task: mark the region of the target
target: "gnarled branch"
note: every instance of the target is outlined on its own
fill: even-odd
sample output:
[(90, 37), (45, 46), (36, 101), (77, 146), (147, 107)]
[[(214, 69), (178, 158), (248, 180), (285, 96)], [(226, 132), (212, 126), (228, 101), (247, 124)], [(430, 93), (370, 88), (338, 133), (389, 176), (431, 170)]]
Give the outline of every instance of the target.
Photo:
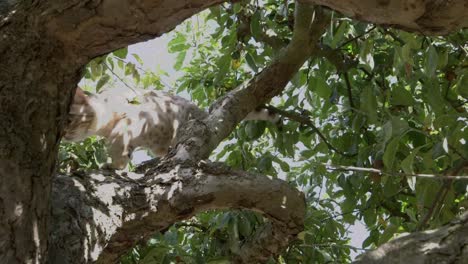
[(97, 174), (67, 176), (60, 175), (54, 179), (52, 193), (52, 212), (50, 241), (51, 263), (88, 263), (97, 260), (98, 263), (114, 263), (141, 239), (148, 238), (156, 232), (165, 230), (174, 223), (191, 217), (200, 212), (212, 209), (244, 208), (263, 213), (271, 222), (252, 241), (243, 245), (236, 261), (242, 263), (265, 262), (270, 256), (279, 254), (293, 237), (303, 229), (305, 202), (303, 194), (283, 181), (260, 175), (233, 170), (217, 163), (202, 162), (198, 164), (165, 164), (155, 169), (154, 176), (145, 177), (141, 174), (130, 173), (124, 176), (114, 173), (109, 175)]

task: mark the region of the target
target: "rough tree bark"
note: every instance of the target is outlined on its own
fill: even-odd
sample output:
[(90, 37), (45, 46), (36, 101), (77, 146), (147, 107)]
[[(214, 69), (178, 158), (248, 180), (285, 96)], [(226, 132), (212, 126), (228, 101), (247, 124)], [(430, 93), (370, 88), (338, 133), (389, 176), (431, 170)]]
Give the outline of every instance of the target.
[(127, 1), (111, 1), (51, 0), (49, 1), (21, 1), (0, 19), (0, 128), (0, 263), (40, 263), (46, 261), (47, 241), (47, 228), (51, 183), (60, 135), (72, 94), (80, 77), (80, 70), (91, 58), (130, 44), (156, 37), (172, 29), (188, 17), (222, 0), (204, 1), (200, 0), (186, 1), (142, 1), (132, 4)]
[(178, 163), (178, 167), (166, 164), (157, 168), (153, 176), (131, 175), (120, 176), (113, 173), (105, 176), (99, 173), (88, 175), (60, 176), (54, 180), (52, 205), (50, 263), (87, 263), (95, 260), (99, 263), (116, 263), (121, 255), (126, 253), (137, 242), (149, 237), (157, 231), (163, 231), (176, 222), (190, 217), (199, 212), (210, 209), (245, 208), (264, 213), (270, 220), (271, 226), (266, 227), (258, 241), (254, 241), (253, 245), (245, 244), (240, 251), (238, 262), (249, 263), (256, 260), (264, 262), (271, 255), (278, 254), (278, 250), (284, 247), (290, 238), (302, 230), (305, 210), (304, 197), (300, 192), (279, 180), (272, 180), (264, 176), (231, 170), (221, 165), (202, 162), (197, 164)]
[(441, 1), (439, 0), (345, 0), (338, 1), (330, 0), (301, 0), (303, 2), (326, 6), (342, 13), (347, 16), (360, 20), (382, 25), (398, 28), (427, 35), (444, 35), (462, 28), (468, 27), (468, 21), (467, 17), (468, 11), (468, 1), (464, 0)]
[[(145, 235), (150, 230), (160, 230), (170, 222), (153, 222), (155, 207), (160, 212), (175, 213), (164, 218), (173, 221), (207, 208), (231, 206), (222, 196), (216, 196), (215, 188), (228, 188), (216, 184), (226, 173), (226, 169), (211, 170), (211, 165), (202, 166), (187, 159), (193, 155), (196, 161), (205, 158), (215, 146), (251, 108), (236, 105), (239, 100), (245, 100), (252, 106), (267, 100), (281, 91), (286, 79), (276, 83), (267, 80), (270, 75), (285, 69), (286, 76), (293, 73), (301, 63), (274, 64), (246, 86), (238, 89), (214, 106), (209, 119), (189, 124), (200, 133), (207, 132), (213, 137), (184, 137), (171, 158), (184, 166), (177, 168), (170, 162), (148, 174), (145, 184), (116, 178), (99, 181), (92, 177), (74, 178), (59, 177), (55, 179), (53, 211), (55, 217), (49, 218), (50, 193), (58, 144), (69, 104), (74, 88), (80, 77), (80, 70), (91, 58), (131, 44), (153, 38), (171, 30), (185, 19), (209, 6), (223, 2), (223, 0), (193, 0), (181, 1), (167, 0), (113, 1), (77, 0), (50, 0), (46, 1), (22, 1), (12, 7), (2, 8), (0, 15), (0, 156), (0, 263), (42, 263), (46, 261), (48, 246), (47, 224), (55, 219), (63, 219), (71, 228), (82, 217), (93, 217), (94, 226), (82, 225), (88, 237), (73, 241), (73, 236), (66, 240), (67, 231), (50, 233), (52, 241), (67, 241), (67, 246), (78, 248), (82, 260), (94, 260), (108, 243), (101, 257), (102, 261), (116, 258), (116, 251), (134, 243), (136, 234)], [(402, 3), (407, 1), (367, 1), (323, 1), (303, 0), (323, 4), (360, 19), (426, 33), (446, 33), (468, 25), (462, 15), (467, 13), (468, 6), (464, 0), (444, 1), (410, 1), (409, 12)], [(251, 204), (237, 200), (236, 206), (258, 209), (278, 220), (272, 220), (272, 228), (258, 235), (258, 240), (264, 242), (282, 235), (278, 230), (285, 230), (289, 236), (296, 232), (302, 218), (294, 214), (276, 214), (260, 200)], [(277, 186), (286, 195), (297, 198), (294, 190), (288, 189), (279, 183), (250, 175), (232, 172), (226, 177), (228, 182), (241, 175), (254, 182), (262, 179), (272, 187)], [(260, 259), (271, 252), (275, 253), (285, 240), (274, 240), (256, 251), (254, 247), (245, 247), (246, 256), (252, 252), (260, 252)], [(187, 208), (178, 205), (188, 197), (196, 197), (206, 191), (212, 195), (203, 195)], [(202, 190), (193, 194), (180, 187), (180, 183), (197, 185)], [(52, 243), (51, 261), (63, 256), (57, 243)], [(165, 193), (182, 193), (171, 200), (167, 196), (155, 203)], [(133, 227), (143, 228), (128, 238), (125, 233)], [(68, 188), (70, 195), (66, 198), (59, 197), (62, 188)], [(220, 117), (225, 117), (229, 124), (221, 127), (217, 126)], [(67, 211), (71, 203), (86, 211)], [(148, 217), (138, 209), (139, 205), (148, 207)], [(294, 36), (307, 40), (308, 30)], [(293, 225), (284, 227), (280, 224), (290, 220)], [(185, 176), (195, 174), (199, 182)], [(263, 87), (270, 86), (271, 90), (257, 89), (257, 85)], [(59, 198), (68, 203), (61, 208)], [(100, 196), (108, 191), (116, 195)], [(121, 222), (107, 222), (119, 217)], [(66, 218), (66, 213), (74, 213), (71, 218)], [(209, 148), (200, 149), (205, 142)], [(118, 202), (117, 198), (128, 200)], [(155, 227), (146, 229), (146, 225)]]
[(402, 236), (387, 243), (375, 250), (362, 255), (353, 264), (382, 264), (405, 263), (419, 264), (430, 263), (440, 263), (463, 264), (468, 263), (468, 212), (446, 225), (436, 230), (430, 230), (422, 232), (413, 233), (408, 235)]

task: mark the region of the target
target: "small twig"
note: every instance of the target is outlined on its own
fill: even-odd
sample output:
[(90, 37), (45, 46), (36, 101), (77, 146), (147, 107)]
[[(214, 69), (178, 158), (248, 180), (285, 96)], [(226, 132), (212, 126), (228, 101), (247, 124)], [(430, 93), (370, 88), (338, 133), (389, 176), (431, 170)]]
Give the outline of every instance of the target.
[(385, 83), (380, 81), (373, 77), (375, 76), (374, 74), (369, 72), (368, 70), (363, 67), (358, 67), (357, 69), (361, 70), (363, 72), (368, 76), (369, 80), (374, 80), (375, 83), (380, 86), (382, 90), (386, 90)]
[[(150, 74), (148, 73), (154, 74), (153, 72), (149, 72), (141, 67), (135, 64), (134, 64), (136, 68), (142, 71), (143, 73), (148, 74)], [(172, 90), (174, 90), (174, 87), (173, 87), (166, 82), (160, 78), (159, 80), (166, 86)], [(118, 57), (114, 56), (112, 58), (119, 60), (125, 63), (130, 63)]]
[(346, 153), (335, 148), (321, 132), (313, 123), (311, 119), (307, 116), (303, 115), (293, 112), (282, 110), (278, 108), (271, 106), (265, 106), (265, 108), (272, 112), (288, 118), (288, 119), (293, 120), (311, 127), (314, 131), (319, 137), (328, 147), (328, 148), (337, 153), (344, 156), (349, 157), (353, 157), (357, 155), (358, 154), (352, 154)]
[(379, 204), (385, 209), (393, 216), (401, 217), (401, 218), (405, 219), (405, 221), (409, 222), (411, 221), (410, 217), (406, 214), (397, 209), (392, 207), (384, 200)]
[(452, 145), (450, 144), (448, 144), (449, 148), (450, 149), (456, 154), (460, 156), (463, 160), (468, 161), (468, 158), (463, 155), (459, 150)]
[(344, 43), (337, 47), (337, 49), (340, 49), (345, 46), (349, 43), (354, 41), (355, 40), (363, 37), (371, 32), (376, 29), (376, 25), (373, 25), (370, 29), (361, 34), (350, 39), (344, 42)]
[(114, 76), (128, 88), (134, 92), (135, 94), (139, 94), (119, 76), (104, 62), (101, 63), (114, 75)]
[(321, 243), (323, 244), (300, 244), (297, 246), (304, 247), (314, 247), (312, 248), (321, 247), (335, 247), (348, 248), (357, 251), (366, 251), (366, 252), (371, 250), (372, 249), (367, 249), (355, 247), (350, 245), (346, 245), (332, 244), (327, 244)]
[(405, 43), (402, 39), (397, 36), (396, 35), (396, 34), (391, 31), (387, 29), (382, 29), (383, 33), (390, 35), (393, 39), (399, 42), (402, 46), (406, 44)]
[(370, 207), (368, 206), (365, 207), (367, 208), (355, 209), (354, 209), (348, 212), (345, 212), (334, 214), (330, 216), (323, 219), (322, 218), (322, 222), (327, 222), (329, 220), (334, 219), (341, 216), (341, 217), (345, 215), (362, 212), (365, 210), (366, 210)]
[(444, 183), (439, 189), (432, 204), (429, 209), (429, 210), (425, 215), (421, 221), (417, 229), (417, 231), (419, 231), (423, 230), (432, 217), (435, 211), (435, 210), (439, 205), (444, 200), (452, 182), (452, 180), (444, 182)]
[(388, 173), (383, 171), (379, 169), (352, 166), (348, 166), (334, 165), (323, 163), (317, 163), (323, 165), (329, 169), (334, 170), (335, 170), (362, 172), (377, 173), (382, 175), (397, 176), (410, 177), (429, 178), (433, 179), (452, 180), (468, 180), (468, 175), (446, 175), (426, 174), (422, 174), (394, 173)]
[[(440, 209), (444, 203), (444, 201), (452, 185), (453, 181), (453, 179), (449, 178), (449, 180), (445, 181), (443, 185), (440, 188), (435, 196), (435, 198), (429, 210), (421, 221), (418, 227), (418, 231), (423, 230), (427, 224), (432, 218), (436, 209), (436, 208)], [(468, 162), (465, 161), (460, 164), (453, 170), (453, 174), (455, 175), (459, 173), (468, 165)], [(451, 177), (459, 177), (457, 176), (452, 176), (448, 175), (443, 177), (446, 177), (444, 178)], [(467, 178), (468, 180), (468, 176), (466, 176)]]
[(192, 223), (179, 222), (179, 223), (174, 224), (175, 229), (176, 228), (185, 227), (189, 227), (196, 228), (204, 232), (205, 232), (209, 229), (204, 226), (200, 224)]
[(354, 102), (353, 101), (352, 88), (351, 83), (349, 79), (349, 76), (347, 72), (344, 72), (343, 74), (346, 84), (348, 93), (348, 97), (351, 108), (355, 108)]

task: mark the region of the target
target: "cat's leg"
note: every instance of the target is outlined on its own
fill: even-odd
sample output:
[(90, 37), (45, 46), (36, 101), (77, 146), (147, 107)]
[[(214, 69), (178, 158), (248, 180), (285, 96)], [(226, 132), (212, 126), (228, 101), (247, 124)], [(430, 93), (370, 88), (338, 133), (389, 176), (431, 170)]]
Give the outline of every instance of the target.
[(153, 154), (157, 157), (162, 157), (166, 155), (169, 151), (169, 146), (167, 145), (158, 145), (154, 146), (151, 146), (150, 149)]
[(118, 137), (114, 137), (109, 143), (108, 148), (108, 154), (111, 159), (111, 163), (106, 165), (108, 168), (117, 169), (124, 169), (129, 162), (130, 160), (131, 152), (128, 150), (130, 149), (128, 145), (124, 143), (122, 136)]

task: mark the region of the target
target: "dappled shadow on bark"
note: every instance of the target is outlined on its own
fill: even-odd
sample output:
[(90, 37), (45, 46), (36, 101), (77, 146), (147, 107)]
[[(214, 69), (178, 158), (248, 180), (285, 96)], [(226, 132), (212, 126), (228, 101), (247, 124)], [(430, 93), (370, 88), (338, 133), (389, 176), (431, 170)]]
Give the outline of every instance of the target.
[(100, 174), (101, 172), (84, 174), (60, 175), (55, 178), (52, 195), (52, 214), (50, 226), (50, 263), (85, 263), (95, 261), (102, 263), (114, 263), (133, 246), (158, 232), (162, 232), (176, 222), (189, 218), (201, 212), (213, 209), (248, 209), (261, 213), (271, 221), (259, 232), (242, 246), (238, 256), (232, 260), (238, 263), (264, 262), (271, 256), (278, 255), (295, 235), (302, 230), (305, 212), (305, 201), (302, 193), (291, 187), (285, 182), (260, 175), (237, 171), (216, 163), (202, 162), (198, 164), (179, 165), (162, 164), (153, 173), (145, 175), (130, 173), (124, 176), (114, 173)]

